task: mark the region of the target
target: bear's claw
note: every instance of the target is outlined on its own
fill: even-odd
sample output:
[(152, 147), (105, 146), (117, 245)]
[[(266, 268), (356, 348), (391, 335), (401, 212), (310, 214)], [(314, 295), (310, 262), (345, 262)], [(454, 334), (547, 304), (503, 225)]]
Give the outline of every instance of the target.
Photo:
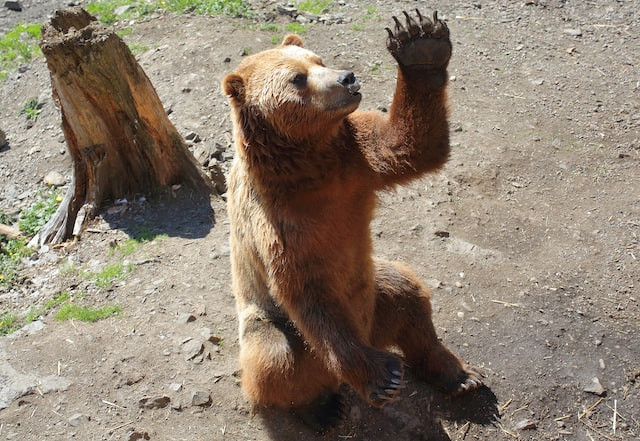
[(404, 369), (401, 360), (395, 356), (385, 364), (385, 368), (382, 372), (383, 376), (377, 379), (376, 383), (370, 386), (369, 400), (371, 404), (377, 407), (381, 407), (388, 403), (397, 399), (400, 391), (406, 387), (406, 382), (404, 379)]
[(465, 378), (460, 382), (447, 385), (442, 390), (454, 396), (460, 395), (477, 389), (484, 385), (483, 379), (486, 375), (480, 370), (472, 366), (466, 365), (464, 369)]
[(387, 45), (388, 49), (401, 66), (433, 70), (445, 70), (451, 55), (451, 44), (449, 40), (449, 30), (445, 22), (439, 19), (435, 10), (432, 19), (426, 18), (416, 8), (415, 13), (416, 19), (404, 10), (405, 23), (404, 24), (395, 16), (391, 16), (395, 24), (395, 29), (385, 28), (388, 34)]

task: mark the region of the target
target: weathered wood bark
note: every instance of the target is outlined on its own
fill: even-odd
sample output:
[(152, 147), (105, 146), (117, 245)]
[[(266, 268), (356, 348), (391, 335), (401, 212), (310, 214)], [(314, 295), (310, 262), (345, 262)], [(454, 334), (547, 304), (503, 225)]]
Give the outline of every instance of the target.
[(82, 8), (76, 7), (55, 12), (50, 22), (43, 26), (41, 46), (49, 68), (54, 99), (61, 110), (63, 130), (73, 162), (73, 182), (58, 211), (32, 242), (40, 246), (46, 243), (59, 243), (79, 233), (84, 222), (96, 215), (103, 201), (137, 193), (145, 194), (175, 183), (182, 183), (198, 191), (213, 192), (212, 184), (200, 171), (199, 166), (167, 115), (150, 81), (124, 42), (110, 29), (100, 23)]

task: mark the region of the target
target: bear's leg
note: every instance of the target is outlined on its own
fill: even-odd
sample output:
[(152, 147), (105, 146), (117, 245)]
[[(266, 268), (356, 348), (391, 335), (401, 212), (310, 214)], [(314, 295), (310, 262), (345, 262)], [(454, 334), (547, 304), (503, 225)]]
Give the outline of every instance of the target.
[(279, 323), (266, 319), (257, 308), (249, 308), (240, 314), (241, 326), (240, 359), (242, 370), (242, 387), (247, 398), (255, 405), (257, 410), (269, 406), (274, 406), (291, 410), (313, 429), (320, 432), (326, 431), (340, 422), (344, 417), (345, 407), (342, 397), (339, 393), (340, 381), (327, 370), (324, 362), (307, 348), (304, 342), (291, 323)]
[(428, 290), (418, 280), (408, 267), (398, 263), (376, 261), (376, 283), (377, 301), (372, 334), (372, 345), (381, 348), (397, 345), (402, 351), (409, 366), (420, 379), (427, 381), (445, 392), (455, 394), (475, 389), (482, 385), (482, 375), (478, 370), (464, 363), (438, 340), (432, 321), (431, 307)]

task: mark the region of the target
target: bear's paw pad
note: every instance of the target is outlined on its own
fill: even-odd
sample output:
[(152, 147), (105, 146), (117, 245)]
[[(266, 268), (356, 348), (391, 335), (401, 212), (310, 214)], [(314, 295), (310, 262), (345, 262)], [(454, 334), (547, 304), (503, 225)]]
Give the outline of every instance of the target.
[(449, 37), (449, 30), (445, 22), (439, 19), (435, 11), (432, 19), (425, 17), (416, 9), (415, 18), (404, 11), (405, 23), (401, 22), (396, 16), (392, 17), (395, 23), (395, 29), (385, 28), (388, 33), (387, 48), (400, 65), (406, 67), (417, 68), (436, 71), (445, 69), (451, 56), (451, 43)]

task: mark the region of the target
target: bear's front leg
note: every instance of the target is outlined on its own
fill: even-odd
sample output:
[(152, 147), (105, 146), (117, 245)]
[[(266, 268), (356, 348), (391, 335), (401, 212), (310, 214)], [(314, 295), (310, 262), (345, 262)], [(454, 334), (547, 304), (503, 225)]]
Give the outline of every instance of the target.
[(365, 153), (366, 165), (374, 174), (376, 184), (383, 189), (399, 184), (404, 184), (424, 174), (440, 169), (449, 158), (449, 130), (446, 88), (447, 84), (447, 68), (452, 51), (448, 27), (433, 13), (433, 19), (425, 18), (416, 10), (414, 16), (404, 13), (404, 23), (394, 16), (395, 30), (388, 29), (387, 48), (398, 64), (396, 88), (388, 115), (372, 112), (355, 113), (350, 120), (356, 132)]
[[(348, 303), (344, 303), (345, 294), (331, 289), (326, 281), (329, 276), (303, 281), (302, 289), (296, 292), (279, 290), (279, 297), (285, 310), (309, 346), (317, 354), (322, 356), (329, 370), (343, 382), (350, 386), (373, 406), (380, 407), (397, 398), (400, 391), (405, 387), (404, 374), (404, 364), (401, 358), (394, 354), (372, 347), (363, 341), (362, 333), (357, 330), (359, 325), (355, 320)], [(293, 277), (300, 272), (288, 270), (284, 276)], [(282, 287), (292, 285), (286, 282)]]
[(429, 81), (434, 86), (443, 86), (446, 81), (446, 71), (452, 52), (452, 47), (449, 37), (449, 30), (445, 22), (438, 19), (437, 12), (432, 13), (434, 18), (430, 19), (422, 16), (416, 8), (416, 18), (411, 17), (407, 12), (403, 12), (405, 19), (404, 25), (394, 15), (395, 29), (385, 28), (389, 35), (387, 41), (387, 48), (405, 72), (416, 74)]

